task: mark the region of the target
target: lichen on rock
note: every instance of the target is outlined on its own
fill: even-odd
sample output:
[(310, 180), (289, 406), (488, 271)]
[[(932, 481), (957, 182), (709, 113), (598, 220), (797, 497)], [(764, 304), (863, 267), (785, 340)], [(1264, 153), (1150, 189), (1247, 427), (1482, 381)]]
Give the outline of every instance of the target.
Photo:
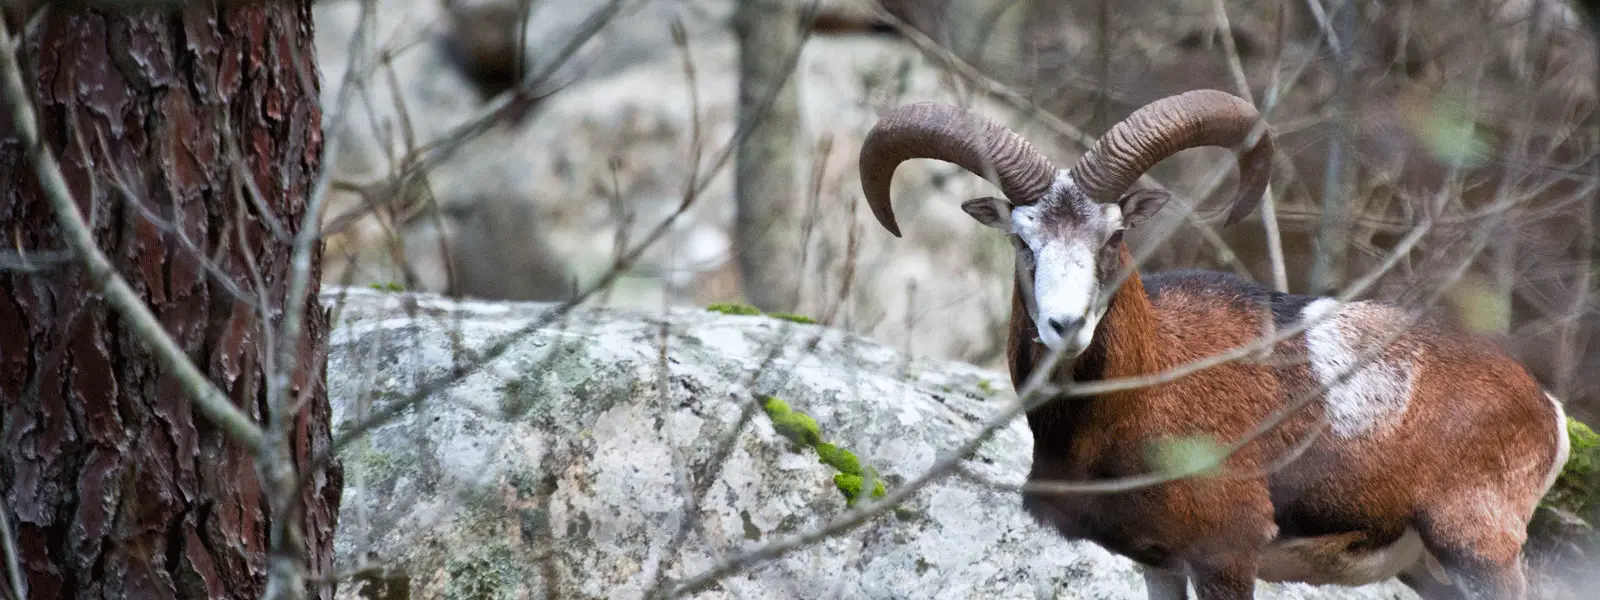
[(526, 567), (506, 543), (490, 543), (483, 546), (468, 549), (460, 555), (447, 562), (445, 570), (449, 577), (445, 595), (450, 598), (465, 600), (511, 600), (518, 597), (515, 586), (519, 579), (525, 576)]

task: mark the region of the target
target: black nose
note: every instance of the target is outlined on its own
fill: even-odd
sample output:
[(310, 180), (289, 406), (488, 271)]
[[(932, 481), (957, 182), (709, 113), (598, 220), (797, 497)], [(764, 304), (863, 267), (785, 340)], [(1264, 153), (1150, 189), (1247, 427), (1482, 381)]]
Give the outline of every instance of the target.
[(1082, 317), (1068, 318), (1053, 317), (1046, 320), (1048, 324), (1058, 336), (1065, 336), (1070, 332), (1075, 332), (1083, 323)]

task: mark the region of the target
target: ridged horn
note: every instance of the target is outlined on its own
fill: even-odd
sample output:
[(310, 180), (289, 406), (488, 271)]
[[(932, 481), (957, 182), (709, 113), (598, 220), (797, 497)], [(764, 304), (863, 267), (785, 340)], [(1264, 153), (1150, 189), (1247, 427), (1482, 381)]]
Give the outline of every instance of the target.
[(997, 185), (1013, 204), (1031, 204), (1050, 189), (1056, 169), (1050, 161), (1019, 135), (1003, 125), (957, 106), (934, 103), (916, 103), (897, 108), (879, 120), (865, 138), (859, 156), (859, 169), (863, 190), (872, 212), (882, 226), (897, 237), (901, 236), (890, 201), (890, 185), (894, 172), (903, 161), (921, 158), (939, 160), (957, 165)]
[[(1074, 181), (1090, 198), (1098, 202), (1113, 202), (1155, 164), (1182, 150), (1203, 146), (1236, 147), (1245, 142), (1260, 113), (1243, 98), (1218, 90), (1195, 90), (1157, 100), (1142, 107), (1114, 126), (1079, 160), (1072, 170)], [(1255, 145), (1238, 154), (1239, 186), (1225, 223), (1231, 225), (1250, 213), (1257, 205), (1270, 179), (1274, 143), (1270, 132), (1263, 131)]]

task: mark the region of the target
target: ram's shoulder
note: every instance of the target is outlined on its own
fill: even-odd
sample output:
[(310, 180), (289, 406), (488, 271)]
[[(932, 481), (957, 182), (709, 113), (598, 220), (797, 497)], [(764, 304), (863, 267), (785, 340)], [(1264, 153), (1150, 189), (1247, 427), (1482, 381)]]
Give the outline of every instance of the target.
[(1157, 307), (1172, 307), (1199, 302), (1212, 303), (1223, 303), (1238, 310), (1252, 312), (1269, 310), (1277, 327), (1286, 327), (1300, 320), (1306, 307), (1321, 298), (1315, 296), (1279, 292), (1263, 285), (1229, 273), (1200, 269), (1177, 269), (1153, 273), (1142, 278), (1147, 295)]

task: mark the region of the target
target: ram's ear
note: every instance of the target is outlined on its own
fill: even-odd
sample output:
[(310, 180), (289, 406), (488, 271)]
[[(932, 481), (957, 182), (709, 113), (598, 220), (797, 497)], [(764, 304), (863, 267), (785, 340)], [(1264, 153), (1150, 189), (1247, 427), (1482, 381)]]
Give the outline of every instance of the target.
[(983, 197), (964, 201), (961, 206), (963, 210), (983, 225), (1011, 233), (1011, 204), (1004, 199), (993, 197)]
[(1171, 197), (1170, 193), (1164, 190), (1148, 189), (1138, 189), (1125, 194), (1117, 201), (1122, 213), (1123, 227), (1132, 228), (1146, 221), (1157, 213)]

